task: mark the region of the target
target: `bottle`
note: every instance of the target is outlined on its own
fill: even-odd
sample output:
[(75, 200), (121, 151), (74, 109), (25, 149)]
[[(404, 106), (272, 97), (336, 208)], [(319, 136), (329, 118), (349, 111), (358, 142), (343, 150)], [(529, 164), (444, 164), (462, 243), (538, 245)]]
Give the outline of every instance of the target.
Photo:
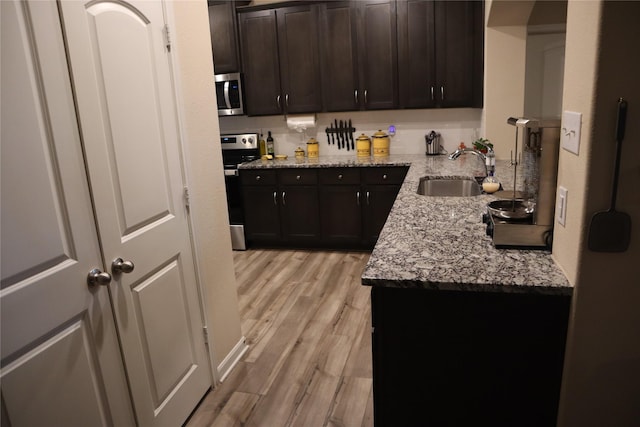
[(261, 156), (263, 156), (267, 154), (266, 147), (266, 143), (264, 139), (262, 132), (260, 135), (259, 146), (259, 152)]
[(271, 155), (273, 156), (275, 152), (274, 147), (274, 141), (270, 131), (268, 131), (268, 136), (266, 142), (266, 153), (267, 155)]
[(491, 176), (495, 171), (495, 166), (496, 158), (495, 153), (493, 149), (489, 148), (485, 156), (486, 158), (485, 163), (488, 171)]
[(499, 190), (500, 188), (500, 183), (498, 179), (494, 176), (493, 172), (489, 172), (489, 175), (484, 179), (482, 183), (482, 187), (484, 192), (490, 194), (495, 192)]

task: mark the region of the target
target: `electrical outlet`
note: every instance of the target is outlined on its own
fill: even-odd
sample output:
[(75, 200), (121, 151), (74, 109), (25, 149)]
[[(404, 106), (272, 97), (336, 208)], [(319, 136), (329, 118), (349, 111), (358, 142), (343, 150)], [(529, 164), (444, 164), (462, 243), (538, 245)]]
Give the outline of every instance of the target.
[(567, 200), (568, 194), (568, 190), (561, 186), (558, 189), (558, 194), (556, 210), (556, 214), (557, 220), (560, 225), (565, 226), (566, 220)]
[(561, 132), (561, 144), (562, 148), (577, 155), (579, 154), (580, 139), (581, 133), (581, 120), (582, 114), (577, 112), (568, 111), (564, 111), (562, 115)]

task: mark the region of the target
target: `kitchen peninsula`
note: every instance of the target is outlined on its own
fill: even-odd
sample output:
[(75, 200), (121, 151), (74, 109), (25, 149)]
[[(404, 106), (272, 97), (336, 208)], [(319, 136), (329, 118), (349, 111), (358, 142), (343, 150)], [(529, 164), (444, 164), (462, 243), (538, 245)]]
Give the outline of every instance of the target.
[[(473, 168), (479, 164), (472, 155), (452, 162), (442, 155), (413, 161), (362, 276), (362, 284), (371, 286), (375, 426), (411, 425), (430, 426), (555, 426), (572, 287), (553, 260), (549, 251), (495, 249), (481, 219), (488, 203), (496, 198), (493, 194), (468, 197), (430, 197), (417, 194), (420, 177), (476, 177), (484, 173)], [(513, 188), (513, 171), (506, 162), (498, 162), (497, 175), (505, 188)]]

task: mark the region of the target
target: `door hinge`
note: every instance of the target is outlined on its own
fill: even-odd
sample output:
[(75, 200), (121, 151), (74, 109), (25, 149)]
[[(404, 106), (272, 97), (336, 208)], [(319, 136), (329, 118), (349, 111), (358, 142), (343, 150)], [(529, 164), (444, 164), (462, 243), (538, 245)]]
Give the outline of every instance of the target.
[(165, 24), (163, 30), (165, 41), (165, 45), (168, 53), (169, 52), (171, 51), (171, 41), (169, 28), (168, 24)]
[(186, 186), (184, 187), (183, 188), (183, 194), (185, 206), (188, 210), (190, 207), (190, 197), (189, 190), (187, 186)]
[(207, 326), (203, 326), (203, 331), (205, 345), (206, 343), (208, 346), (209, 341), (208, 330)]

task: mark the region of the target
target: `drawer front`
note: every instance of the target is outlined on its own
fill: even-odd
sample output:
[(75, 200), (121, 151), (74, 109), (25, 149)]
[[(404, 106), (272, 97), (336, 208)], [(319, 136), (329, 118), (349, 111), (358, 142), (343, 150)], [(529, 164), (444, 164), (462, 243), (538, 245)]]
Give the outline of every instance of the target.
[(317, 184), (318, 180), (318, 174), (316, 169), (293, 168), (295, 169), (282, 169), (278, 171), (278, 180), (280, 184), (285, 185), (310, 185)]
[(406, 167), (370, 167), (368, 168), (363, 168), (362, 173), (362, 182), (368, 184), (401, 184), (405, 178), (408, 168)]
[(276, 184), (276, 170), (255, 169), (257, 170), (242, 170), (241, 168), (240, 173), (241, 181), (242, 185), (254, 185), (263, 186), (272, 185), (272, 186)]
[(328, 169), (320, 169), (319, 175), (320, 183), (326, 185), (360, 185), (360, 170), (357, 168), (330, 168)]

